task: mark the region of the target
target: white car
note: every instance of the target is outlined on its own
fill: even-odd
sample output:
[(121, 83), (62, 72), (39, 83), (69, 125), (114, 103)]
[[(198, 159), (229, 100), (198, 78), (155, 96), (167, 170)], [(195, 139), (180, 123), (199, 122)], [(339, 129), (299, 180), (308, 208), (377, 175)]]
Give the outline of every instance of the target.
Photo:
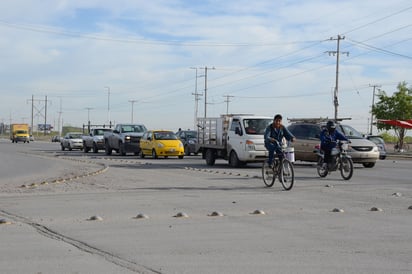
[(79, 132), (68, 132), (61, 140), (61, 149), (63, 152), (66, 148), (69, 150), (78, 149), (82, 150), (83, 148), (83, 137), (82, 139), (83, 133)]

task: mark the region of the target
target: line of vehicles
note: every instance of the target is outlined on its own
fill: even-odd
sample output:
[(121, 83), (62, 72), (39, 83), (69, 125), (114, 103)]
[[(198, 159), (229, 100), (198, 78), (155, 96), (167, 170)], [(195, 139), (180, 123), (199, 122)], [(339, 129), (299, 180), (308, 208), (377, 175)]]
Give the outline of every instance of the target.
[[(69, 132), (60, 140), (61, 150), (80, 149), (87, 153), (92, 150), (95, 154), (100, 150), (104, 150), (106, 155), (111, 155), (114, 150), (121, 155), (132, 153), (142, 158), (149, 156), (154, 158), (171, 156), (181, 158), (185, 156), (201, 154), (207, 165), (212, 166), (217, 159), (225, 159), (231, 167), (241, 167), (249, 163), (262, 162), (267, 158), (268, 154), (264, 144), (263, 135), (266, 128), (273, 121), (273, 117), (259, 116), (248, 114), (229, 114), (218, 117), (198, 118), (198, 130), (180, 130), (176, 132), (168, 130), (149, 130), (142, 124), (117, 124), (113, 129), (96, 127), (91, 129), (87, 136), (80, 132)], [(290, 119), (288, 128), (297, 139), (293, 144), (294, 148), (294, 159), (300, 161), (317, 162), (319, 156), (315, 153), (319, 148), (319, 135), (327, 119)], [(372, 168), (379, 158), (384, 159), (377, 145), (366, 138), (356, 130), (340, 121), (338, 129), (352, 141), (347, 151), (354, 163), (359, 163), (368, 168)], [(384, 144), (380, 146), (384, 149)]]

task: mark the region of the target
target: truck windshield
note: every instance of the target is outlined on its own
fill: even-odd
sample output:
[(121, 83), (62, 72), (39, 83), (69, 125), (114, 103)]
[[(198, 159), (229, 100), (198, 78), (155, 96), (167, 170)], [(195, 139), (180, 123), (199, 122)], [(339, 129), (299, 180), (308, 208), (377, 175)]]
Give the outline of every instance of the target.
[(254, 119), (245, 119), (243, 120), (244, 124), (244, 129), (245, 127), (246, 134), (253, 135), (260, 135), (264, 134), (266, 128), (272, 121), (272, 119), (256, 118), (252, 118)]
[(95, 131), (95, 135), (104, 135), (104, 132), (109, 132), (113, 130), (109, 129), (96, 129)]
[(122, 127), (122, 131), (125, 133), (131, 132), (135, 132), (139, 133), (147, 131), (146, 130), (146, 128), (144, 126), (140, 125), (125, 125)]

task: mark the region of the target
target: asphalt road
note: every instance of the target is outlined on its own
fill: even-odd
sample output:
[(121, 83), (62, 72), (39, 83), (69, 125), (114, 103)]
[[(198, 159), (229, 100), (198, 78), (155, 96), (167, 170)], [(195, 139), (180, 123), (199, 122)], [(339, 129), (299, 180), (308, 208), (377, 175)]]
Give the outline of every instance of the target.
[(412, 273), (412, 209), (411, 161), (406, 159), (379, 161), (375, 168), (368, 169), (356, 164), (353, 179), (344, 182), (337, 172), (321, 180), (312, 164), (296, 163), (296, 182), (292, 191), (283, 191), (278, 182), (271, 188), (264, 187), (257, 164), (238, 169), (230, 168), (221, 160), (213, 167), (207, 167), (200, 156), (191, 156), (184, 159), (140, 159), (132, 155), (124, 157), (73, 151), (60, 151), (58, 144), (35, 142), (28, 144), (14, 144), (5, 140), (0, 140), (0, 240), (0, 273)]

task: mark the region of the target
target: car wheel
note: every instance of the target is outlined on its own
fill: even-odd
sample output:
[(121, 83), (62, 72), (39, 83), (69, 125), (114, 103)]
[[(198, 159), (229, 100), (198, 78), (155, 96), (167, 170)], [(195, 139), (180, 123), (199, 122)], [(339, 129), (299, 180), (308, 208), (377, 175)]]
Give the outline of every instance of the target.
[(72, 148), (69, 142), (68, 146), (68, 150), (71, 151), (72, 151)]
[(64, 151), (65, 149), (64, 145), (62, 143), (61, 145), (61, 150)]
[(363, 163), (363, 166), (366, 168), (373, 168), (375, 166), (375, 162), (371, 162), (369, 163)]
[(158, 159), (158, 156), (154, 148), (152, 151), (152, 158), (154, 159)]
[(142, 150), (140, 152), (140, 158), (142, 158), (142, 160), (145, 156)]

